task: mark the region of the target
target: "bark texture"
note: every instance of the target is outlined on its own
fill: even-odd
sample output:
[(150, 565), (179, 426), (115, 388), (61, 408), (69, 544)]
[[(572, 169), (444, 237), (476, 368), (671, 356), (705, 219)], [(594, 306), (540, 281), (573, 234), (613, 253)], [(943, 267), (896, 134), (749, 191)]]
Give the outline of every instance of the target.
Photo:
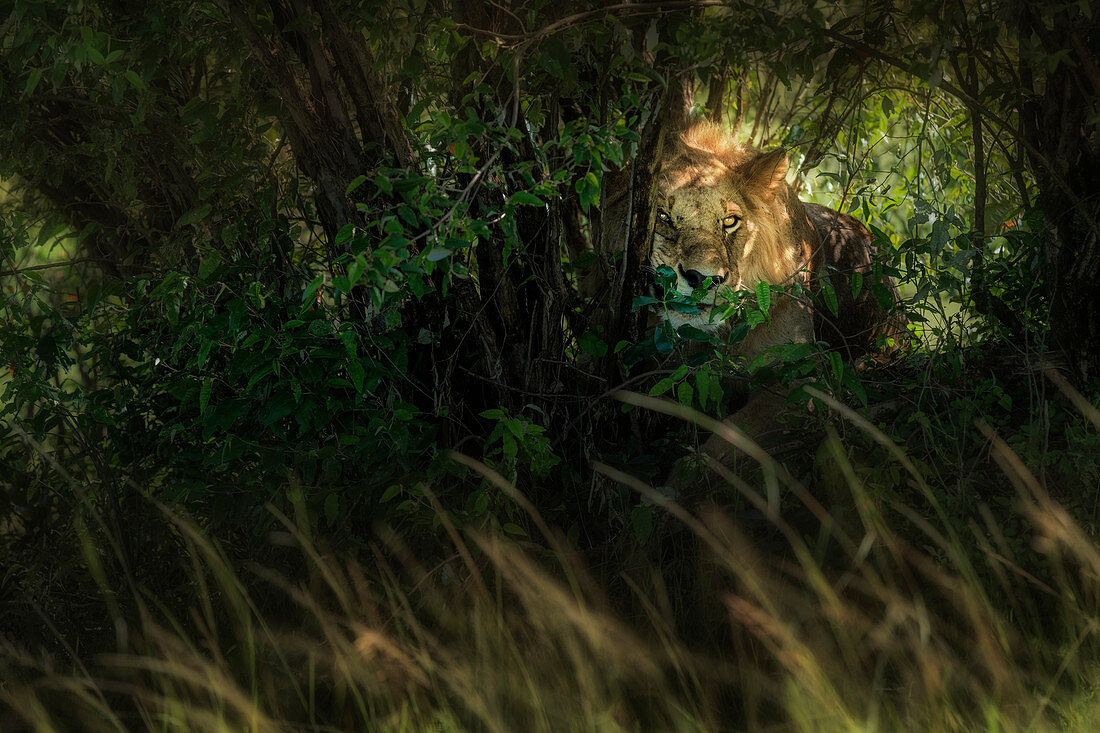
[(1024, 5), (1020, 23), (1041, 29), (1040, 40), (1049, 52), (1070, 48), (1073, 54), (1047, 75), (1039, 93), (1024, 102), (1022, 115), (1025, 138), (1029, 148), (1031, 165), (1039, 186), (1038, 205), (1045, 218), (1043, 257), (1050, 307), (1050, 323), (1054, 346), (1063, 351), (1077, 378), (1087, 381), (1100, 376), (1100, 71), (1100, 16), (1085, 17), (1076, 7), (1060, 8), (1050, 14), (1031, 3)]

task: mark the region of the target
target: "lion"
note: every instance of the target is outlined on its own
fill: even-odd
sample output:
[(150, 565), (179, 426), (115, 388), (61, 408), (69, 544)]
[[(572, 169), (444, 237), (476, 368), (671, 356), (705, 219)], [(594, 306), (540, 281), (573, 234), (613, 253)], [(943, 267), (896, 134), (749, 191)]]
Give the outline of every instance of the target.
[[(802, 202), (786, 181), (788, 161), (785, 151), (764, 152), (737, 142), (714, 123), (699, 123), (667, 142), (658, 173), (654, 230), (646, 272), (653, 277), (662, 265), (675, 272), (674, 288), (682, 295), (705, 292), (696, 313), (666, 310), (659, 315), (677, 329), (686, 324), (707, 332), (727, 336), (732, 324), (717, 317), (728, 301), (721, 297), (723, 288), (754, 291), (758, 281), (779, 286), (801, 285), (805, 296), (781, 295), (773, 302), (767, 321), (750, 330), (743, 340), (728, 347), (730, 354), (752, 360), (779, 344), (822, 341), (849, 359), (861, 358), (892, 339), (894, 350), (905, 344), (906, 324), (866, 285), (852, 295), (851, 274), (860, 273), (870, 284), (875, 250), (871, 233), (854, 218), (821, 205)], [(726, 422), (756, 434), (771, 427), (784, 398), (767, 389), (750, 396), (747, 404), (728, 418)], [(815, 303), (827, 276), (836, 296), (837, 314)], [(723, 457), (728, 446), (712, 437), (702, 450), (717, 458)], [(896, 304), (898, 294), (890, 278), (882, 278), (888, 294)]]

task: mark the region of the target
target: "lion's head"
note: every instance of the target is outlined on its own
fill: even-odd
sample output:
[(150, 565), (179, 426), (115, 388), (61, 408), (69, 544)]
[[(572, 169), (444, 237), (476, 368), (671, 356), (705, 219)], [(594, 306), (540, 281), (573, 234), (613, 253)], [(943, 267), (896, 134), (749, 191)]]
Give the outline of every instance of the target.
[(652, 276), (663, 264), (676, 274), (674, 288), (687, 295), (701, 287), (710, 288), (700, 314), (669, 312), (668, 316), (674, 328), (686, 323), (702, 329), (715, 330), (714, 306), (721, 288), (752, 289), (758, 281), (777, 284), (806, 281), (810, 268), (811, 236), (804, 209), (784, 180), (789, 165), (784, 151), (764, 153), (736, 142), (717, 126), (705, 123), (696, 125), (669, 142), (658, 175), (655, 229), (648, 268)]

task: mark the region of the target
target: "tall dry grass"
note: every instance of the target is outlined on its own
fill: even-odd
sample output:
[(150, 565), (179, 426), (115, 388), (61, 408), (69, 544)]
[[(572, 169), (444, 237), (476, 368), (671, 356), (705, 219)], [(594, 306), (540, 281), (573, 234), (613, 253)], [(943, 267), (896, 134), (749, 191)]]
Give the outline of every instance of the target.
[[(299, 581), (260, 565), (234, 565), (219, 545), (187, 520), (163, 509), (188, 551), (194, 596), (189, 613), (180, 617), (140, 589), (102, 588), (107, 599), (130, 592), (137, 619), (115, 615), (117, 652), (88, 657), (70, 645), (67, 656), (45, 658), (7, 638), (0, 652), (0, 729), (7, 731), (548, 731), (1090, 731), (1100, 729), (1096, 632), (1100, 629), (1100, 549), (991, 429), (981, 427), (1033, 533), (1026, 564), (990, 513), (962, 530), (939, 508), (935, 495), (904, 450), (844, 406), (819, 393), (819, 401), (882, 443), (906, 473), (913, 501), (885, 500), (858, 478), (835, 431), (825, 442), (848, 491), (846, 516), (831, 516), (780, 464), (749, 446), (765, 468), (757, 485), (727, 471), (726, 479), (766, 517), (785, 549), (765, 552), (734, 518), (713, 510), (694, 515), (638, 481), (600, 464), (594, 468), (636, 489), (669, 515), (665, 532), (686, 532), (699, 546), (696, 588), (709, 612), (681, 618), (666, 586), (624, 574), (641, 614), (627, 621), (613, 611), (601, 585), (515, 488), (492, 470), (465, 456), (453, 456), (498, 485), (528, 510), (544, 537), (522, 546), (502, 536), (455, 528), (438, 506), (453, 552), (430, 568), (395, 534), (380, 530), (371, 560), (354, 562), (312, 540), (301, 524), (279, 514), (278, 542), (297, 546), (310, 570)], [(787, 521), (792, 504), (819, 524), (816, 539)], [(100, 551), (88, 535), (84, 553), (93, 576)], [(642, 406), (683, 412), (668, 403), (626, 396)], [(1100, 430), (1100, 416), (1084, 401), (1084, 411)]]

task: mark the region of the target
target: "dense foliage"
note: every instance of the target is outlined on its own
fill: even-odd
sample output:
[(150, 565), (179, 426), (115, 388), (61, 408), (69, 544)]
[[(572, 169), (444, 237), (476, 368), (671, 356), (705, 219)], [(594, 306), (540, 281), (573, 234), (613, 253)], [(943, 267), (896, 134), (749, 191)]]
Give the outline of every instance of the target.
[[(154, 3), (9, 0), (0, 14), (0, 362), (0, 544), (7, 559), (0, 616), (27, 643), (56, 643), (43, 617), (87, 617), (105, 630), (86, 646), (112, 646), (109, 619), (138, 611), (89, 608), (97, 587), (153, 588), (169, 606), (184, 581), (163, 569), (180, 532), (165, 528), (159, 505), (187, 512), (240, 555), (255, 554), (284, 512), (296, 511), (298, 530), (332, 537), (350, 552), (366, 551), (384, 524), (426, 555), (445, 545), (452, 521), (532, 542), (543, 517), (592, 561), (636, 562), (636, 551), (675, 575), (694, 560), (651, 497), (641, 501), (617, 469), (656, 485), (697, 442), (697, 429), (612, 399), (618, 389), (638, 390), (721, 416), (736, 406), (738, 386), (753, 380), (799, 384), (794, 403), (819, 389), (865, 411), (890, 440), (908, 446), (921, 483), (919, 507), (899, 520), (908, 527), (1000, 525), (1013, 552), (1029, 548), (1008, 483), (990, 470), (990, 435), (999, 433), (1087, 527), (1095, 519), (1100, 442), (1077, 401), (1095, 396), (1100, 355), (1100, 21), (1088, 3), (1040, 4), (1017, 0), (957, 3), (669, 2), (627, 4), (300, 0), (170, 0)], [(653, 173), (666, 134), (688, 117), (710, 117), (759, 147), (785, 146), (802, 196), (852, 213), (870, 226), (881, 253), (878, 268), (899, 278), (914, 336), (912, 350), (892, 365), (866, 371), (806, 345), (751, 373), (726, 359), (707, 334), (645, 328), (647, 308), (694, 306), (648, 295), (640, 267), (652, 228)], [(850, 503), (848, 477), (858, 475), (883, 503), (912, 501), (915, 483), (875, 434), (841, 428), (821, 403), (772, 448), (793, 477), (782, 495), (786, 507), (804, 486), (824, 505)], [(748, 326), (766, 320), (771, 293), (766, 286), (735, 310)], [(747, 458), (734, 469), (754, 486), (772, 487), (774, 475)], [(723, 483), (708, 496), (749, 513), (752, 497)], [(1042, 375), (1054, 365), (1079, 386), (1059, 391)], [(476, 457), (499, 475), (468, 470), (450, 451)], [(610, 570), (612, 596), (628, 606), (632, 594)], [(813, 534), (813, 518), (802, 509), (792, 531)], [(825, 559), (835, 548), (824, 531), (813, 550)], [(683, 594), (685, 626), (697, 598)], [(1041, 607), (1019, 613), (1040, 627)]]

